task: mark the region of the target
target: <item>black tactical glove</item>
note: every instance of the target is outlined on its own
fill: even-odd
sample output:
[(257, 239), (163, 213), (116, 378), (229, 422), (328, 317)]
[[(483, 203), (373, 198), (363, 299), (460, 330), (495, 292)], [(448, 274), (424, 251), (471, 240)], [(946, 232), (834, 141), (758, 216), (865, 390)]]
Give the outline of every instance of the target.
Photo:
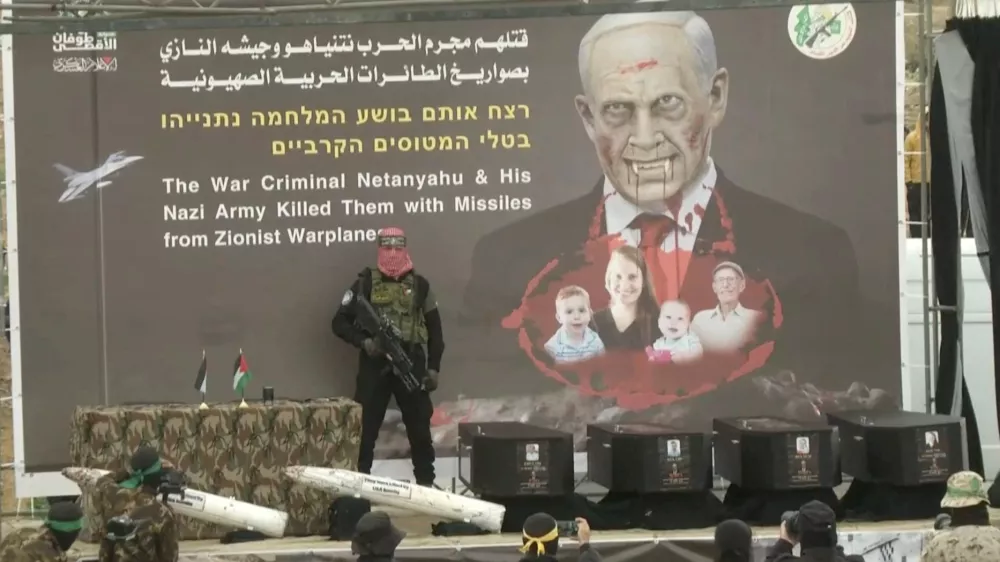
[(376, 340), (371, 338), (368, 338), (363, 341), (363, 349), (369, 356), (373, 357), (377, 357), (382, 355)]
[(435, 391), (438, 387), (439, 379), (439, 375), (437, 371), (433, 370), (428, 370), (428, 376), (424, 379), (423, 386), (426, 391), (431, 392)]

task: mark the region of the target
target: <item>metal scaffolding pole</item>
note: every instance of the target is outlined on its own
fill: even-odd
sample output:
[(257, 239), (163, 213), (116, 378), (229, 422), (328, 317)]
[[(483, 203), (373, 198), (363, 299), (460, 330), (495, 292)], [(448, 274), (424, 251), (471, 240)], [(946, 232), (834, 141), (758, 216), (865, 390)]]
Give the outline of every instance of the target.
[(935, 22), (934, 0), (918, 0), (914, 3), (904, 3), (904, 17), (911, 20), (915, 19), (917, 40), (911, 52), (906, 53), (907, 62), (916, 61), (917, 77), (906, 82), (906, 90), (917, 89), (916, 104), (912, 95), (907, 95), (907, 106), (905, 110), (907, 115), (916, 115), (916, 126), (920, 132), (920, 145), (917, 152), (907, 152), (906, 156), (918, 156), (920, 163), (919, 189), (920, 193), (920, 217), (909, 217), (907, 223), (920, 225), (921, 283), (921, 308), (922, 320), (923, 364), (925, 412), (935, 412), (935, 392), (937, 376), (940, 316), (941, 309), (937, 306), (933, 273), (933, 254), (931, 246), (930, 186), (929, 167), (930, 163), (927, 107), (929, 106), (934, 64), (933, 49), (933, 40), (943, 27), (944, 21)]
[[(939, 315), (935, 307), (936, 301), (933, 279), (933, 258), (930, 246), (930, 199), (928, 170), (929, 156), (929, 134), (920, 134), (920, 205), (922, 272), (923, 324), (925, 354), (925, 383), (926, 411), (933, 412), (935, 397), (934, 392), (937, 375)], [(933, 77), (932, 60), (933, 0), (919, 0), (918, 31), (919, 43), (919, 87), (918, 126), (920, 131), (924, 132), (928, 130), (928, 115), (926, 109), (929, 105), (929, 94)]]

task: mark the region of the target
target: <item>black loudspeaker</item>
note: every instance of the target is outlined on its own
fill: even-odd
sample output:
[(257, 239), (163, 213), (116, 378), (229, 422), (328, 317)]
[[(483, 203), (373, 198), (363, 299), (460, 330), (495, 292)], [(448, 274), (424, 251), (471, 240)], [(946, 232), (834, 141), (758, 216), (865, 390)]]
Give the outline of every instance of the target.
[(573, 435), (568, 433), (517, 422), (484, 422), (480, 423), (460, 423), (458, 429), (459, 478), (470, 490), (481, 496), (500, 497), (539, 496), (559, 496), (574, 493)]
[(646, 423), (627, 424), (588, 424), (587, 452), (589, 479), (615, 492), (656, 493), (663, 492), (708, 490), (712, 485), (712, 445), (711, 434)]
[(715, 467), (718, 474), (736, 485), (749, 490), (788, 490), (810, 488), (829, 488), (840, 484), (842, 479), (838, 459), (838, 442), (835, 428), (822, 422), (803, 422), (770, 417), (714, 419), (713, 423), (714, 433)]
[(863, 481), (908, 486), (947, 481), (949, 475), (966, 469), (968, 465), (964, 418), (908, 411), (878, 412), (858, 410), (827, 414), (829, 423), (839, 428), (843, 472)]

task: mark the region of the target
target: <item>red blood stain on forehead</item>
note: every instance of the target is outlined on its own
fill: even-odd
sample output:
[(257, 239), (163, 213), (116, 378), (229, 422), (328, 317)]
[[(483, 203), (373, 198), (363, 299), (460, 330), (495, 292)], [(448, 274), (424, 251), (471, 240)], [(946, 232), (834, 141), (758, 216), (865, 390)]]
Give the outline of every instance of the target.
[(623, 75), (628, 74), (635, 73), (654, 68), (659, 65), (659, 61), (652, 59), (647, 59), (631, 65), (625, 65), (619, 68), (619, 74)]

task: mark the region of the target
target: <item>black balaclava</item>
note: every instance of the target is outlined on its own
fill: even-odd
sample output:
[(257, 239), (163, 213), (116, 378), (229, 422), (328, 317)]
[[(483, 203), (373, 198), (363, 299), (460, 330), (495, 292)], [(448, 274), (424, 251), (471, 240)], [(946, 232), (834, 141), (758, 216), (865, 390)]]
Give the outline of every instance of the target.
[(59, 502), (51, 506), (44, 524), (50, 531), (62, 551), (68, 551), (74, 543), (82, 528), (83, 514), (80, 506), (73, 502)]
[(731, 519), (722, 522), (716, 527), (714, 540), (717, 553), (715, 560), (729, 562), (747, 562), (751, 560), (752, 531), (746, 523), (737, 519)]
[(163, 474), (163, 469), (161, 460), (157, 451), (153, 448), (144, 446), (139, 448), (133, 455), (130, 462), (131, 470), (131, 476), (127, 479), (119, 483), (120, 487), (134, 489), (141, 486), (145, 488), (155, 490), (159, 487)]
[(981, 503), (973, 506), (947, 509), (947, 511), (951, 517), (951, 527), (970, 526), (987, 526), (991, 524), (988, 504)]
[(552, 516), (546, 513), (537, 513), (527, 517), (523, 525), (523, 531), (521, 552), (527, 554), (538, 556), (548, 556), (555, 557), (558, 551), (559, 543), (558, 529), (556, 521)]

